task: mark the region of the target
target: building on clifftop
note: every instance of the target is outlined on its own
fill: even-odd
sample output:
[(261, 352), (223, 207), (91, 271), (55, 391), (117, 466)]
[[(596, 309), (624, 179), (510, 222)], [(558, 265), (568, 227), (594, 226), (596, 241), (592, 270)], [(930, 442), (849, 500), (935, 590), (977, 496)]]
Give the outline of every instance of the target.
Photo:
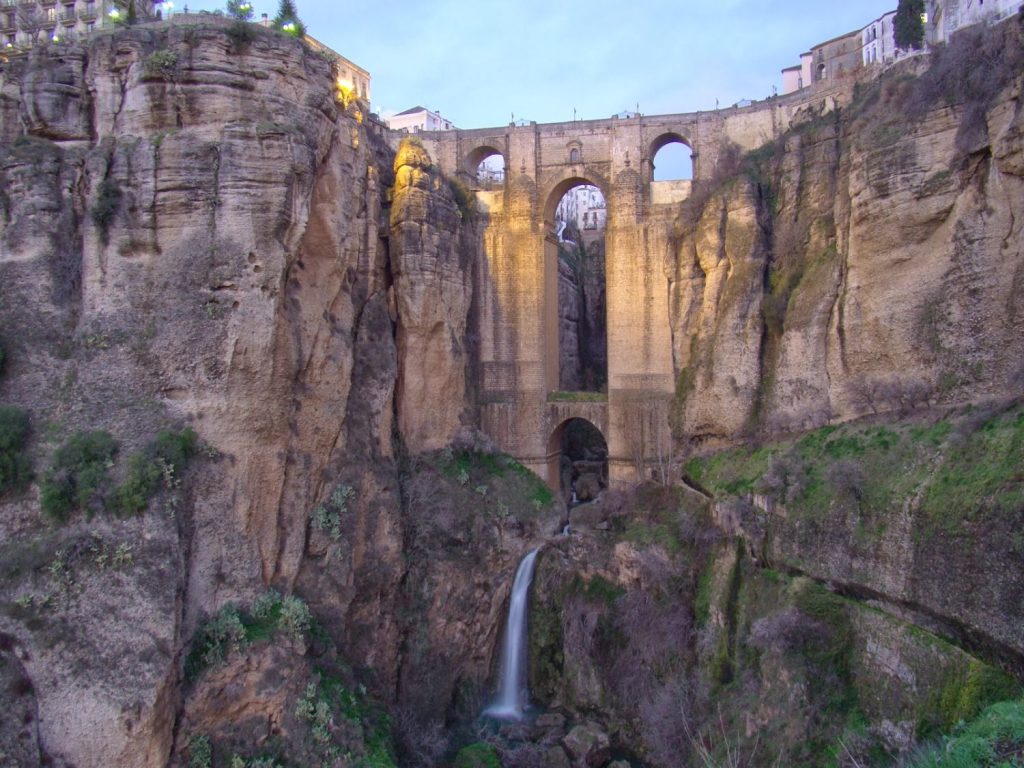
[[(41, 42), (71, 41), (83, 35), (88, 34), (103, 26), (110, 26), (127, 14), (126, 3), (109, 0), (0, 0), (0, 48), (8, 52), (26, 50)], [(163, 3), (140, 0), (135, 7), (136, 16), (141, 20), (150, 20), (156, 18)]]
[(415, 133), (423, 131), (443, 131), (455, 129), (455, 125), (441, 116), (439, 112), (435, 112), (421, 106), (417, 106), (392, 116), (387, 121), (388, 126), (393, 130), (403, 130)]

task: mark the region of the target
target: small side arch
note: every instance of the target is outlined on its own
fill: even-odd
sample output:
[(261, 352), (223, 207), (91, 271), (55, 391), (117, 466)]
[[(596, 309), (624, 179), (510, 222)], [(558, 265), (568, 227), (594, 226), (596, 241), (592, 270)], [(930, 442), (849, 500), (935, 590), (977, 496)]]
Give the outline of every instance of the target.
[(463, 170), (469, 177), (482, 183), (503, 183), (507, 159), (505, 153), (499, 149), (489, 144), (478, 146), (467, 154), (463, 164)]
[(651, 181), (667, 181), (692, 180), (694, 176), (694, 167), (693, 160), (695, 156), (691, 140), (676, 132), (667, 132), (657, 137), (650, 145), (649, 154), (651, 166)]
[(608, 450), (607, 441), (600, 428), (588, 419), (581, 417), (571, 417), (558, 424), (549, 437), (547, 445), (549, 486), (560, 491), (568, 504), (590, 501), (608, 486)]

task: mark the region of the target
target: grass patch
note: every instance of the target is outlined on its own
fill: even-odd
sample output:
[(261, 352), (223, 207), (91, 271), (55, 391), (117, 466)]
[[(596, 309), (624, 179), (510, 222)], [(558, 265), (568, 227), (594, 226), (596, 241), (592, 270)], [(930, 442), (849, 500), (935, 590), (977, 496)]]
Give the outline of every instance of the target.
[(501, 478), (511, 475), (524, 481), (526, 486), (523, 490), (535, 510), (539, 511), (552, 503), (555, 497), (553, 491), (534, 473), (513, 458), (504, 454), (481, 451), (463, 450), (455, 450), (449, 446), (440, 452), (438, 466), (443, 475), (454, 480), (461, 486), (480, 490), (486, 488), (491, 478)]
[(1019, 768), (1024, 765), (1024, 700), (999, 702), (989, 707), (976, 719), (958, 729), (954, 734), (939, 741), (924, 750), (909, 763), (910, 768)]
[[(916, 498), (926, 521), (932, 526), (954, 531), (962, 522), (975, 520), (982, 515), (1003, 516), (1015, 514), (1024, 507), (1024, 408), (1019, 406), (999, 414), (970, 414), (929, 424), (861, 425), (825, 426), (795, 439), (761, 447), (745, 446), (693, 459), (684, 467), (689, 480), (720, 498), (761, 492), (798, 516), (819, 517), (834, 505), (842, 505), (863, 516), (895, 509)], [(865, 530), (877, 529), (867, 520)]]
[(486, 743), (477, 742), (462, 748), (457, 754), (452, 768), (501, 768), (501, 763), (495, 747)]
[(955, 528), (961, 521), (974, 519), (982, 510), (1000, 517), (1024, 509), (1024, 409), (1017, 409), (1013, 412), (984, 419), (976, 430), (965, 435), (963, 430), (958, 432), (952, 448), (944, 453), (943, 460), (925, 491), (921, 506), (929, 521), (946, 529)]

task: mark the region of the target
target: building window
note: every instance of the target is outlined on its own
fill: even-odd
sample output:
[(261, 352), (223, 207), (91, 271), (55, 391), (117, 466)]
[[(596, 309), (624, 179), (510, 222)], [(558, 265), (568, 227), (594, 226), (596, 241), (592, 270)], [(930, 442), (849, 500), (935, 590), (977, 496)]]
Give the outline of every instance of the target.
[(571, 148), (569, 158), (570, 163), (574, 164), (578, 164), (580, 161), (580, 152), (578, 148)]

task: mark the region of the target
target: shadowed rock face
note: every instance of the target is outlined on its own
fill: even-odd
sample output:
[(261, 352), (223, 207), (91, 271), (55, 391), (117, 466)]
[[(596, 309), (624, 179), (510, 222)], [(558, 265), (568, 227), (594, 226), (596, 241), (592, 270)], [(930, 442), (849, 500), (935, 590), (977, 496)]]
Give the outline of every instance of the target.
[[(0, 330), (7, 356), (3, 398), (28, 409), (39, 436), (48, 421), (58, 441), (78, 430), (106, 428), (121, 444), (123, 457), (170, 423), (188, 421), (216, 455), (191, 474), (173, 519), (129, 519), (109, 531), (112, 543), (138, 541), (133, 576), (117, 575), (118, 588), (83, 560), (71, 570), (82, 593), (60, 610), (120, 658), (63, 645), (65, 619), (36, 619), (33, 609), (0, 616), (0, 627), (30, 651), (25, 673), (38, 686), (39, 742), (49, 755), (79, 765), (164, 765), (180, 698), (178, 656), (200, 617), (231, 601), (246, 601), (270, 584), (290, 591), (307, 557), (308, 515), (347, 468), (358, 495), (342, 565), (350, 598), (330, 601), (331, 624), (353, 662), (381, 668), (383, 685), (393, 688), (402, 631), (395, 606), (406, 566), (395, 444), (417, 452), (448, 444), (466, 414), (466, 340), (474, 235), (428, 158), (393, 167), (394, 154), (358, 105), (336, 101), (331, 64), (298, 42), (260, 30), (241, 48), (214, 22), (199, 26), (153, 25), (93, 36), (85, 46), (41, 47), (0, 74), (0, 273), (4, 288)], [(34, 487), (27, 496), (4, 500), (0, 523), (7, 561), (32, 550), (35, 561), (2, 584), (4, 600), (55, 588), (36, 572), (98, 524), (78, 521), (45, 540)], [(499, 559), (510, 568), (527, 544), (513, 535)], [(389, 249), (387, 194), (398, 172)], [(497, 615), (488, 593), (466, 609)], [(317, 585), (323, 565), (314, 560), (305, 577)], [(71, 689), (88, 691), (90, 707), (81, 708)], [(40, 472), (51, 449), (39, 442)], [(476, 666), (486, 676), (486, 655)]]

